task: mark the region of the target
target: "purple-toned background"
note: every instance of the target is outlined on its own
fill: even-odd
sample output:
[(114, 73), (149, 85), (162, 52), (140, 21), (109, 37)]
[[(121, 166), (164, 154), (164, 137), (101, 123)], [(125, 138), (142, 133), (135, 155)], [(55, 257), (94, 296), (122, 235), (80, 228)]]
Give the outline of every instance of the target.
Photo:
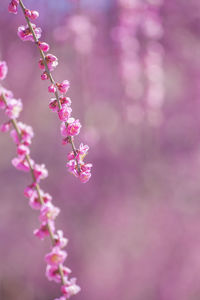
[[(39, 10), (40, 17), (37, 23), (43, 30), (43, 39), (51, 44), (51, 53), (59, 57), (59, 65), (53, 73), (57, 81), (69, 79), (71, 83), (70, 93), (74, 116), (80, 119), (83, 125), (80, 136), (76, 140), (77, 144), (82, 141), (90, 145), (90, 151), (87, 160), (93, 162), (93, 175), (89, 183), (82, 184), (67, 172), (65, 165), (70, 148), (62, 146), (58, 119), (48, 108), (49, 96), (47, 89), (48, 83), (40, 81), (40, 71), (38, 67), (39, 54), (34, 44), (20, 41), (16, 33), (17, 27), (25, 22), (21, 12), (15, 16), (7, 12), (8, 1), (0, 0), (0, 59), (7, 61), (9, 69), (8, 77), (3, 84), (14, 92), (16, 98), (22, 98), (24, 105), (21, 120), (33, 126), (35, 135), (31, 149), (33, 159), (46, 165), (49, 171), (49, 178), (42, 183), (42, 188), (52, 194), (55, 205), (61, 207), (61, 213), (57, 220), (57, 227), (63, 229), (69, 239), (67, 264), (73, 271), (72, 276), (76, 276), (83, 291), (73, 299), (83, 300), (200, 300), (200, 0), (186, 0), (112, 0), (56, 0), (24, 1), (28, 7)], [(32, 233), (38, 226), (38, 215), (30, 209), (23, 193), (25, 186), (31, 182), (30, 176), (19, 172), (13, 168), (10, 162), (15, 155), (15, 147), (8, 134), (0, 134), (0, 300), (52, 300), (60, 295), (59, 285), (50, 282), (44, 277), (45, 267), (44, 256), (49, 250), (49, 241), (40, 242)], [(0, 121), (5, 120), (1, 111)]]

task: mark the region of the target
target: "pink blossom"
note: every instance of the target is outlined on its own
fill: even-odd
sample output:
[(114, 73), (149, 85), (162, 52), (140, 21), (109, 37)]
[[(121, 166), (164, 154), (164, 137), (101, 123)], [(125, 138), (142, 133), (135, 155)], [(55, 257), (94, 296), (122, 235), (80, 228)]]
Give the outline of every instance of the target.
[(26, 187), (24, 191), (24, 193), (25, 197), (30, 198), (35, 191), (34, 189), (34, 185), (33, 184), (31, 185)]
[(44, 178), (48, 177), (48, 171), (45, 166), (44, 164), (38, 165), (40, 164), (35, 164), (33, 169), (34, 175), (36, 179), (36, 182), (38, 182), (42, 179), (46, 179)]
[[(84, 145), (82, 142), (77, 150), (76, 159), (80, 162), (82, 162), (86, 155), (87, 155), (89, 148), (89, 146), (88, 145)], [(73, 151), (69, 153), (67, 157), (68, 161), (73, 159), (75, 158), (74, 153)]]
[(70, 160), (66, 165), (68, 169), (68, 171), (74, 175), (75, 177), (79, 177), (80, 181), (83, 183), (84, 183), (88, 182), (91, 176), (91, 172), (92, 164), (90, 163), (86, 164), (81, 161), (79, 161), (79, 165), (80, 171), (78, 171), (77, 164), (75, 160)]
[(42, 205), (39, 218), (42, 222), (47, 222), (49, 220), (53, 220), (51, 221), (55, 220), (55, 219), (58, 215), (60, 213), (60, 209), (59, 208), (54, 206), (51, 202), (48, 202), (43, 205)]
[(32, 10), (31, 13), (30, 19), (34, 20), (38, 18), (39, 16), (39, 12), (35, 10)]
[(29, 18), (31, 17), (31, 10), (27, 9), (25, 9), (25, 16)]
[[(41, 209), (42, 205), (39, 198), (38, 193), (35, 191), (34, 191), (29, 198), (30, 198), (29, 200), (29, 204), (32, 209)], [(52, 199), (51, 195), (47, 193), (44, 193), (40, 188), (40, 194), (42, 198), (42, 199), (45, 204), (51, 201)]]
[(51, 93), (55, 93), (56, 92), (56, 88), (54, 84), (52, 84), (48, 87), (48, 91)]
[(70, 118), (70, 119), (70, 121), (68, 120), (67, 132), (69, 136), (75, 136), (79, 134), (80, 132), (80, 130), (82, 126), (79, 120), (78, 119), (76, 120), (71, 120), (72, 119), (74, 118)]
[[(59, 272), (59, 270), (57, 266), (47, 265), (46, 270), (46, 277), (47, 277), (49, 281), (54, 281), (58, 283), (62, 282), (61, 281), (61, 276)], [(62, 270), (65, 278), (67, 279), (69, 275), (71, 272), (72, 271), (68, 268), (64, 266), (62, 266)]]
[(35, 230), (33, 231), (35, 232), (33, 232), (35, 236), (36, 236), (40, 239), (42, 240), (47, 236), (49, 236), (49, 232), (48, 227), (50, 228), (53, 233), (55, 230), (55, 226), (54, 222), (49, 221), (48, 224), (46, 222), (41, 224), (40, 228)]
[(0, 61), (0, 80), (4, 80), (7, 74), (8, 70), (7, 63), (4, 61)]
[(63, 236), (63, 232), (62, 230), (58, 230), (56, 234), (54, 234), (54, 239), (56, 246), (60, 246), (58, 247), (63, 248), (67, 245), (68, 242), (68, 239)]
[(81, 122), (77, 119), (76, 121), (74, 118), (69, 118), (67, 122), (68, 124), (67, 128), (65, 124), (66, 123), (61, 123), (61, 128), (60, 126), (61, 132), (61, 134), (64, 136), (74, 136), (79, 134), (80, 132), (80, 128), (83, 126), (79, 123)]
[(80, 292), (81, 289), (80, 288), (76, 283), (76, 279), (74, 278), (70, 279), (72, 280), (66, 282), (66, 284), (61, 287), (61, 291), (67, 299), (74, 295), (75, 295)]
[[(57, 111), (59, 110), (58, 106), (58, 102), (56, 98), (51, 98), (49, 105), (49, 108), (53, 110), (53, 111)], [(71, 99), (68, 97), (60, 96), (59, 99), (62, 106), (65, 105), (66, 105), (70, 106), (71, 104)]]
[[(0, 108), (3, 109), (5, 108), (5, 102), (4, 104), (3, 94), (4, 96), (8, 101), (13, 98), (13, 93), (10, 91), (6, 89), (1, 86), (0, 87)], [(3, 106), (2, 104), (3, 102)]]
[(78, 177), (77, 166), (76, 161), (74, 160), (69, 160), (71, 161), (67, 162), (66, 166), (67, 166), (69, 172), (71, 173), (76, 177)]
[[(58, 60), (57, 57), (51, 54), (47, 54), (45, 58), (45, 60), (49, 70), (52, 71), (53, 71), (58, 64)], [(43, 61), (43, 59), (40, 59), (38, 64), (39, 64), (40, 69), (45, 70), (45, 65)]]
[(19, 0), (12, 0), (9, 5), (8, 7), (8, 11), (11, 13), (17, 14), (17, 7), (19, 3)]
[(89, 180), (91, 176), (91, 173), (89, 172), (81, 172), (79, 176), (81, 182), (83, 183), (87, 183)]
[(12, 161), (11, 161), (14, 167), (19, 170), (27, 172), (31, 170), (30, 169), (28, 162), (25, 159), (20, 157), (15, 157), (17, 158), (12, 159)]
[(41, 76), (42, 81), (43, 80), (47, 80), (49, 77), (49, 76), (46, 71), (42, 73)]
[(50, 47), (49, 48), (49, 44), (46, 44), (48, 43), (38, 41), (38, 46), (41, 50), (45, 52), (49, 51)]
[(17, 152), (19, 156), (23, 156), (24, 157), (26, 155), (30, 154), (30, 149), (26, 146), (24, 144), (20, 144), (19, 146), (18, 144), (17, 151)]
[(4, 102), (4, 97), (8, 100), (6, 101), (11, 101), (9, 100), (13, 98), (13, 93), (10, 91), (6, 89), (1, 86), (0, 87), (0, 109), (5, 109), (6, 107), (5, 100)]
[(23, 143), (24, 144), (28, 146), (31, 144), (31, 141), (34, 135), (32, 127), (25, 124), (21, 122), (18, 122), (18, 126), (21, 134), (21, 140), (19, 137), (15, 129), (13, 129), (10, 133), (11, 137), (12, 137), (14, 142), (17, 144)]
[(90, 172), (92, 167), (92, 164), (90, 163), (84, 164), (86, 163), (82, 163), (81, 166), (81, 171), (84, 172)]
[(11, 125), (10, 121), (3, 123), (0, 127), (1, 132), (8, 132), (10, 129)]
[(63, 105), (61, 109), (58, 111), (58, 115), (61, 121), (67, 122), (67, 120), (68, 120), (70, 116), (72, 111), (71, 107), (69, 107), (69, 106), (65, 104), (66, 105)]
[(20, 98), (19, 100), (14, 99), (10, 99), (8, 103), (7, 102), (7, 106), (5, 112), (5, 113), (10, 119), (14, 119), (19, 117), (19, 115), (22, 110), (23, 106)]
[[(21, 25), (18, 29), (18, 35), (21, 40), (26, 41), (30, 41), (34, 42), (34, 38), (28, 25), (24, 26), (25, 25)], [(35, 24), (31, 24), (35, 33), (37, 39), (39, 39), (41, 36), (41, 32), (42, 32), (41, 28), (37, 27), (36, 26)]]
[(64, 81), (59, 84), (59, 83), (56, 84), (60, 92), (64, 94), (67, 92), (70, 86), (70, 84), (68, 80), (64, 80)]
[(48, 264), (52, 266), (58, 266), (58, 265), (63, 263), (67, 256), (67, 255), (66, 251), (60, 250), (60, 248), (58, 247), (53, 247), (52, 251), (45, 256), (45, 259), (47, 263)]
[(25, 10), (25, 16), (30, 19), (34, 20), (38, 18), (39, 16), (39, 12), (34, 10), (30, 11), (32, 10), (26, 9)]
[(62, 140), (62, 144), (65, 145), (71, 142), (69, 135), (68, 137), (67, 137)]

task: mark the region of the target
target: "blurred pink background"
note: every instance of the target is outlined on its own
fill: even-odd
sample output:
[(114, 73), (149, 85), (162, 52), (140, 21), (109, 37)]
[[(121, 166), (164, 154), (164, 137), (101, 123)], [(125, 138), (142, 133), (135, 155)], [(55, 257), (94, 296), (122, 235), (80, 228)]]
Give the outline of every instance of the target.
[[(62, 209), (56, 223), (69, 239), (67, 264), (72, 270), (82, 290), (74, 299), (80, 300), (200, 300), (200, 0), (157, 0), (153, 1), (143, 0), (58, 0), (24, 1), (28, 8), (39, 10), (40, 16), (37, 23), (43, 30), (42, 38), (51, 45), (51, 53), (59, 57), (59, 65), (53, 73), (57, 81), (68, 79), (71, 83), (70, 93), (74, 116), (80, 119), (83, 126), (76, 145), (82, 141), (91, 147), (87, 159), (93, 163), (93, 175), (89, 183), (82, 184), (67, 172), (66, 165), (69, 147), (62, 147), (58, 119), (48, 108), (49, 96), (46, 82), (41, 81), (38, 65), (39, 53), (32, 43), (20, 41), (16, 33), (18, 25), (24, 24), (22, 12), (15, 16), (7, 12), (8, 1), (2, 0), (0, 6), (0, 59), (8, 62), (9, 73), (3, 85), (14, 92), (16, 98), (22, 98), (25, 107), (20, 120), (34, 127), (35, 137), (31, 148), (33, 160), (46, 165), (49, 171), (49, 178), (42, 182), (42, 188), (53, 196), (55, 205)], [(44, 255), (49, 251), (49, 240), (39, 241), (32, 233), (39, 223), (37, 213), (31, 210), (23, 194), (24, 187), (31, 182), (30, 176), (14, 169), (10, 162), (15, 155), (15, 147), (8, 134), (0, 134), (0, 188), (1, 198), (0, 221), (0, 300), (49, 300), (60, 296), (60, 286), (46, 280)], [(0, 120), (2, 124), (4, 117), (1, 111)]]

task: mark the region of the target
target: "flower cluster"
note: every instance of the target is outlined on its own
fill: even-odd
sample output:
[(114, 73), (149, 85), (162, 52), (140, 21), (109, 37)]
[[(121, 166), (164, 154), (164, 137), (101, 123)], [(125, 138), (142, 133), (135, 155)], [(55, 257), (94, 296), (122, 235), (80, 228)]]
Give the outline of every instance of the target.
[[(56, 230), (55, 225), (55, 220), (61, 210), (52, 204), (52, 196), (41, 189), (39, 184), (41, 180), (46, 178), (48, 175), (48, 171), (44, 164), (37, 164), (30, 156), (30, 146), (34, 135), (32, 127), (25, 124), (17, 120), (22, 109), (22, 104), (21, 100), (16, 100), (11, 92), (0, 86), (0, 108), (5, 111), (5, 115), (10, 119), (1, 125), (1, 131), (6, 132), (10, 130), (10, 134), (17, 148), (17, 157), (12, 160), (12, 163), (14, 167), (22, 171), (31, 173), (33, 182), (25, 188), (24, 194), (29, 200), (29, 204), (32, 209), (39, 211), (39, 217), (40, 225), (39, 229), (34, 230), (34, 235), (43, 240), (46, 236), (50, 236), (52, 243), (52, 250), (44, 257), (47, 264), (46, 273), (47, 278), (61, 284), (61, 292), (62, 296), (56, 300), (65, 300), (79, 292), (80, 288), (76, 283), (76, 279), (74, 278), (69, 279), (70, 269), (63, 265), (64, 262), (67, 256), (67, 252), (63, 249), (67, 244), (68, 240), (63, 235), (63, 230)], [(0, 62), (0, 80), (4, 79), (7, 73), (7, 66), (5, 62)], [(12, 125), (14, 129), (10, 129)]]
[[(71, 144), (73, 153), (73, 157), (68, 161), (66, 165), (69, 171), (74, 175), (79, 178), (81, 182), (85, 183), (89, 180), (91, 176), (91, 172), (92, 164), (85, 163), (83, 160), (88, 151), (89, 147), (85, 146), (87, 149), (83, 156), (81, 153), (83, 147), (82, 143), (77, 150), (74, 143), (74, 137), (78, 135), (82, 126), (79, 120), (72, 117), (71, 114), (72, 114), (71, 101), (66, 95), (70, 86), (69, 80), (65, 80), (61, 82), (55, 82), (51, 72), (56, 68), (58, 64), (58, 60), (56, 56), (52, 54), (45, 52), (48, 52), (50, 48), (48, 44), (39, 40), (41, 37), (41, 29), (34, 24), (29, 21), (36, 19), (40, 14), (36, 11), (32, 11), (26, 8), (25, 7), (21, 0), (16, 1), (12, 1), (9, 6), (9, 11), (12, 12), (17, 13), (17, 3), (20, 5), (22, 9), (28, 25), (23, 25), (18, 28), (18, 35), (22, 41), (31, 41), (36, 43), (39, 49), (41, 57), (38, 63), (39, 67), (42, 71), (41, 78), (43, 80), (50, 80), (51, 83), (48, 88), (49, 93), (53, 93), (56, 97), (50, 99), (49, 107), (52, 111), (56, 112), (61, 122), (61, 134), (63, 137), (63, 145)], [(15, 6), (15, 9), (10, 8), (11, 5)], [(67, 157), (72, 157), (72, 155), (68, 155)]]

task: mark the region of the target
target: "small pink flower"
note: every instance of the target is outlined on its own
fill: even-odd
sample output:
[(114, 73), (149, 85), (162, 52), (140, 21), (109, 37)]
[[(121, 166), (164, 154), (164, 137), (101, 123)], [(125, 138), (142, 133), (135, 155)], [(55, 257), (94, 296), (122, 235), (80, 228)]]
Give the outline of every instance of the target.
[(67, 166), (69, 172), (71, 173), (76, 177), (78, 177), (77, 166), (76, 161), (74, 160), (69, 160), (71, 161), (67, 162), (66, 166)]
[(39, 16), (39, 12), (38, 12), (34, 10), (32, 11), (28, 9), (25, 9), (25, 16), (30, 19), (34, 20), (38, 18)]
[(62, 141), (62, 145), (65, 145), (71, 142), (69, 135), (68, 137), (64, 138)]
[(49, 79), (49, 76), (46, 71), (41, 74), (41, 78), (42, 80), (46, 80)]
[(33, 184), (31, 185), (26, 187), (24, 191), (24, 193), (25, 197), (30, 198), (35, 191), (34, 189), (34, 185)]
[(80, 173), (79, 177), (81, 182), (83, 183), (87, 183), (89, 180), (91, 176), (91, 173), (89, 172), (84, 172)]
[(31, 13), (30, 19), (34, 20), (38, 18), (39, 16), (39, 12), (35, 10), (32, 10)]
[(66, 105), (63, 105), (61, 109), (58, 111), (58, 115), (61, 121), (67, 122), (67, 121), (70, 117), (72, 110), (70, 106), (69, 108), (69, 106), (65, 104)]
[(45, 259), (47, 263), (48, 264), (52, 266), (58, 266), (58, 265), (63, 263), (67, 256), (67, 255), (66, 251), (60, 250), (60, 248), (58, 247), (53, 247), (52, 251), (45, 256)]
[[(45, 60), (49, 70), (52, 71), (53, 71), (58, 64), (58, 60), (57, 57), (51, 54), (47, 54), (45, 58)], [(40, 59), (38, 64), (39, 64), (40, 69), (45, 70), (45, 66), (43, 60), (44, 59)]]
[[(25, 25), (21, 25), (18, 29), (18, 35), (21, 40), (26, 41), (30, 41), (34, 42), (34, 39), (30, 29), (28, 25), (24, 26)], [(35, 24), (31, 24), (35, 33), (37, 39), (39, 39), (41, 36), (41, 32), (42, 32), (41, 28), (37, 27), (36, 26)]]
[(80, 132), (80, 128), (83, 126), (79, 123), (81, 122), (77, 119), (76, 121), (74, 118), (69, 118), (67, 122), (68, 124), (67, 128), (65, 125), (65, 123), (61, 123), (61, 134), (64, 136), (74, 136), (79, 134)]
[(60, 246), (58, 247), (63, 248), (67, 245), (68, 242), (68, 239), (63, 236), (63, 232), (62, 230), (58, 230), (56, 234), (54, 234), (54, 239), (56, 246)]
[(27, 9), (25, 9), (25, 16), (29, 18), (31, 17), (31, 10)]
[(32, 127), (25, 124), (21, 122), (18, 122), (18, 126), (20, 130), (21, 136), (21, 140), (20, 140), (18, 135), (15, 129), (13, 129), (10, 133), (11, 137), (12, 137), (14, 142), (17, 144), (23, 143), (24, 144), (28, 146), (31, 144), (31, 141), (34, 135)]
[[(5, 109), (6, 107), (6, 105), (4, 101), (4, 97), (8, 100), (6, 101), (11, 101), (9, 100), (13, 98), (13, 93), (10, 91), (6, 89), (1, 86), (0, 87), (0, 109)], [(1, 66), (0, 68), (1, 69)], [(1, 74), (1, 71), (0, 72)]]
[(19, 146), (18, 144), (17, 151), (17, 152), (19, 156), (23, 156), (24, 158), (25, 155), (29, 155), (30, 153), (30, 149), (26, 146), (24, 144), (20, 144)]
[(7, 74), (8, 70), (7, 63), (4, 61), (0, 61), (0, 80), (4, 80)]
[(8, 132), (10, 130), (11, 126), (11, 125), (10, 121), (3, 123), (0, 127), (1, 132)]
[(19, 3), (19, 0), (12, 0), (9, 5), (8, 7), (8, 11), (11, 13), (17, 14), (17, 7)]
[(39, 218), (41, 222), (47, 222), (49, 220), (53, 221), (57, 217), (60, 212), (60, 209), (59, 208), (54, 206), (51, 202), (47, 202), (46, 204), (42, 205)]
[(81, 171), (84, 172), (91, 172), (91, 169), (93, 165), (90, 163), (84, 164), (86, 163), (82, 163), (81, 166)]
[(42, 179), (46, 179), (44, 178), (48, 177), (48, 171), (45, 166), (44, 164), (38, 165), (40, 164), (35, 164), (34, 167), (33, 171), (36, 179), (36, 182), (38, 182)]
[(51, 93), (55, 93), (56, 92), (56, 88), (54, 84), (52, 84), (48, 87), (48, 91)]
[(78, 169), (77, 164), (75, 160), (70, 160), (66, 165), (68, 169), (68, 171), (74, 175), (75, 177), (79, 177), (80, 181), (83, 183), (84, 183), (88, 182), (91, 176), (91, 172), (92, 164), (90, 163), (86, 164), (81, 161), (80, 159), (79, 164), (80, 171), (78, 171)]
[(74, 295), (75, 295), (80, 292), (81, 289), (80, 288), (76, 283), (76, 279), (74, 278), (73, 278), (69, 281), (67, 281), (67, 283), (61, 287), (61, 291), (63, 294), (67, 299)]
[[(51, 98), (49, 105), (49, 108), (54, 111), (58, 111), (59, 110), (58, 107), (58, 102), (56, 98)], [(65, 105), (66, 105), (70, 106), (71, 104), (71, 99), (68, 97), (60, 96), (59, 99), (62, 106)]]
[[(47, 265), (46, 270), (46, 277), (47, 277), (49, 281), (54, 281), (58, 283), (62, 282), (61, 281), (61, 276), (59, 272), (59, 270), (57, 266)], [(72, 271), (68, 268), (64, 266), (62, 266), (62, 270), (65, 278), (67, 279), (69, 275), (71, 272)]]
[(71, 99), (68, 97), (60, 96), (60, 98), (59, 98), (62, 105), (66, 105), (70, 106), (71, 104)]
[(13, 161), (11, 161), (14, 167), (19, 170), (27, 172), (31, 169), (30, 168), (27, 161), (23, 158), (18, 157), (13, 159), (11, 160)]
[[(34, 191), (29, 198), (30, 198), (29, 200), (29, 204), (32, 209), (41, 209), (42, 205), (38, 196), (38, 193), (35, 191)], [(40, 194), (43, 200), (43, 201), (45, 204), (51, 201), (52, 199), (51, 195), (47, 194), (49, 193), (44, 193), (40, 188)]]
[(38, 46), (41, 50), (45, 52), (49, 51), (50, 47), (49, 48), (49, 44), (46, 44), (48, 43), (38, 41)]
[[(79, 149), (77, 149), (76, 159), (81, 163), (87, 154), (89, 149), (89, 146), (88, 145), (84, 145), (82, 142), (79, 147)], [(71, 160), (75, 158), (74, 153), (75, 152), (70, 152), (67, 157), (68, 161)]]
[(68, 80), (64, 80), (63, 82), (59, 84), (59, 83), (56, 84), (60, 92), (64, 94), (67, 92), (70, 86), (70, 84)]
[(10, 119), (14, 119), (19, 117), (19, 115), (22, 110), (23, 106), (20, 98), (19, 100), (14, 99), (10, 99), (8, 103), (6, 108), (5, 113)]
[(34, 232), (33, 232), (35, 236), (36, 236), (40, 239), (42, 240), (47, 236), (49, 236), (49, 232), (48, 227), (49, 225), (49, 227), (53, 233), (55, 230), (55, 226), (54, 222), (50, 222), (49, 220), (48, 225), (47, 225), (46, 221), (45, 223), (42, 223), (39, 229), (34, 230)]

